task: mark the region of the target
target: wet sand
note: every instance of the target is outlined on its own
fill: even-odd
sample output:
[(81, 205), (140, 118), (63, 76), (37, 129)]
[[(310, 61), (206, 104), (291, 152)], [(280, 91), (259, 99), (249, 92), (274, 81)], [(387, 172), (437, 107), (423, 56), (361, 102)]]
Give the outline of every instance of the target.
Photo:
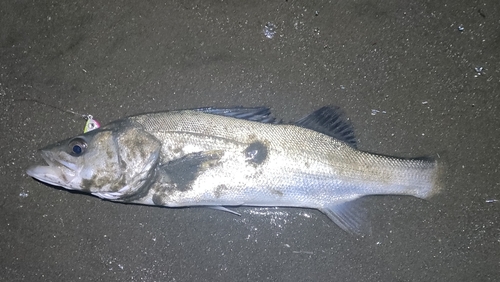
[[(0, 281), (496, 281), (500, 275), (500, 184), (498, 179), (500, 123), (500, 4), (496, 1), (361, 1), (115, 1), (107, 3), (100, 1), (12, 1), (0, 4), (0, 53), (0, 93), (2, 134), (0, 138), (0, 182), (3, 186), (0, 201)], [(404, 157), (437, 156), (447, 165), (443, 192), (428, 201), (405, 197), (375, 197), (367, 201), (374, 234), (363, 239), (345, 233), (319, 211), (287, 208), (236, 208), (241, 216), (203, 208), (175, 209), (119, 204), (45, 185), (25, 175), (26, 168), (39, 160), (35, 149), (82, 132), (85, 121), (79, 117), (26, 99), (36, 99), (55, 107), (93, 116), (103, 124), (127, 115), (155, 111), (210, 106), (271, 106), (276, 116), (287, 121), (297, 119), (324, 105), (341, 106), (354, 125), (360, 150)]]

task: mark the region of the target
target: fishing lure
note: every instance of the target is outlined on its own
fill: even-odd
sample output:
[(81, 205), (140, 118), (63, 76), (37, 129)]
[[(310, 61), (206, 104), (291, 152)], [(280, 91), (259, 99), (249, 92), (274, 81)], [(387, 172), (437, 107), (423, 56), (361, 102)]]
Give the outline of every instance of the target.
[(84, 129), (84, 133), (86, 133), (90, 131), (94, 130), (100, 127), (100, 123), (96, 120), (92, 118), (94, 117), (91, 115), (83, 115), (86, 120), (86, 123)]

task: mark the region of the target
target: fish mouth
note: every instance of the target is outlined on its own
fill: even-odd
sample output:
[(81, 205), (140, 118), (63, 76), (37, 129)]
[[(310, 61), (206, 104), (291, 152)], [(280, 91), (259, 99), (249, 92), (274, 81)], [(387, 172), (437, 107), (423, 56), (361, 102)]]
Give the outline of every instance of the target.
[(77, 166), (75, 163), (62, 159), (60, 155), (57, 155), (50, 151), (45, 150), (41, 150), (40, 154), (46, 163), (48, 165), (39, 165), (33, 166), (27, 169), (26, 173), (30, 176), (38, 180), (48, 184), (57, 186), (61, 186), (68, 189), (75, 189), (67, 185), (74, 179), (77, 174)]

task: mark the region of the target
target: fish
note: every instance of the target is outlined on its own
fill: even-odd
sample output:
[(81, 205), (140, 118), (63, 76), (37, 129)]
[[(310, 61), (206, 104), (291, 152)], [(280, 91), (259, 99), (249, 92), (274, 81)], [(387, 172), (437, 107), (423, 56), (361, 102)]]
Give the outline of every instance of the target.
[(44, 183), (91, 194), (103, 199), (117, 202), (169, 207), (183, 207), (202, 206), (233, 212), (226, 207), (250, 206), (259, 207), (290, 207), (316, 209), (322, 212), (341, 228), (349, 233), (363, 235), (371, 232), (361, 200), (371, 195), (405, 195), (426, 199), (438, 193), (442, 186), (440, 179), (441, 165), (433, 158), (404, 158), (381, 155), (358, 149), (353, 127), (340, 108), (332, 106), (325, 106), (292, 123), (286, 123), (276, 119), (268, 107), (242, 108), (203, 108), (150, 113), (126, 117), (82, 134), (42, 148), (39, 152), (45, 163), (27, 168), (28, 175)]

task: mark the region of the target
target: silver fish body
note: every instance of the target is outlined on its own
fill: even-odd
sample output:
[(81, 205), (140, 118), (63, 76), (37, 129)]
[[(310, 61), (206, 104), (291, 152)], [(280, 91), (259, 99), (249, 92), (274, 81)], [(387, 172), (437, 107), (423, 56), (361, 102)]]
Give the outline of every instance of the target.
[(427, 159), (403, 159), (367, 153), (356, 149), (352, 129), (335, 108), (324, 107), (293, 124), (276, 124), (266, 108), (213, 109), (209, 108), (156, 113), (134, 116), (119, 120), (101, 128), (42, 149), (42, 155), (49, 165), (30, 168), (27, 174), (41, 181), (71, 189), (85, 191), (102, 198), (117, 201), (171, 207), (194, 206), (281, 206), (319, 209), (345, 230), (355, 233), (364, 233), (361, 216), (355, 210), (355, 200), (366, 195), (409, 195), (421, 198), (426, 198), (437, 192), (439, 168), (435, 161)]

